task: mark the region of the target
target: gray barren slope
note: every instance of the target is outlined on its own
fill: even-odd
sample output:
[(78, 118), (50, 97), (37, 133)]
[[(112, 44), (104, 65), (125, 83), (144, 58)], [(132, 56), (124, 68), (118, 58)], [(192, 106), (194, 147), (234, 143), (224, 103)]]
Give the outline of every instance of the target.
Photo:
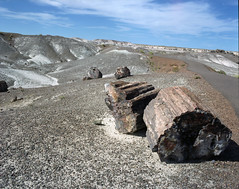
[[(11, 89), (9, 93), (0, 94), (2, 109), (0, 113), (1, 120), (0, 133), (1, 149), (0, 188), (36, 188), (40, 187), (59, 188), (70, 188), (74, 187), (87, 188), (200, 188), (237, 188), (239, 185), (237, 177), (239, 168), (238, 157), (238, 147), (231, 151), (225, 152), (231, 156), (222, 156), (220, 161), (215, 161), (181, 164), (169, 164), (161, 163), (156, 153), (152, 153), (145, 137), (145, 130), (134, 135), (122, 135), (114, 130), (114, 121), (104, 101), (105, 96), (104, 84), (116, 80), (112, 78), (104, 78), (95, 80), (74, 82), (74, 83), (36, 89)], [(147, 74), (129, 77), (123, 80), (131, 82), (136, 81), (147, 81), (156, 87), (163, 88), (176, 85), (189, 87), (205, 104), (210, 105), (211, 110), (234, 132), (233, 126), (239, 120), (235, 117), (229, 121), (223, 116), (226, 112), (220, 112), (220, 107), (216, 108), (212, 105), (225, 106), (223, 97), (215, 98), (218, 94), (213, 92), (212, 88), (202, 79), (198, 83), (194, 78), (194, 74), (189, 75), (179, 74)], [(11, 100), (15, 95), (24, 99), (11, 103)], [(238, 136), (234, 135), (232, 139), (238, 142)], [(104, 125), (95, 125), (101, 120)], [(203, 84), (204, 88), (199, 87)]]
[(79, 39), (72, 39), (56, 36), (44, 36), (40, 35), (36, 36), (27, 36), (18, 34), (0, 33), (0, 79), (6, 80), (9, 86), (29, 88), (39, 87), (44, 86), (56, 85), (57, 83), (56, 78), (51, 78), (47, 73), (54, 71), (59, 67), (59, 63), (82, 59), (95, 55), (99, 51), (99, 47), (91, 42), (85, 42)]
[(104, 78), (105, 77), (112, 77), (116, 70), (118, 66), (127, 66), (130, 70), (132, 75), (140, 74), (144, 74), (148, 72), (149, 72), (149, 66), (146, 64), (147, 58), (146, 56), (139, 53), (133, 52), (131, 52), (125, 49), (119, 48), (121, 49), (113, 48), (109, 49), (111, 50), (101, 52), (101, 53), (95, 56), (90, 57), (86, 59), (79, 60), (73, 61), (66, 63), (60, 65), (57, 70), (51, 73), (48, 74), (52, 76), (53, 77), (58, 78), (60, 84), (61, 83), (68, 82), (74, 80), (82, 80), (83, 77), (87, 75), (87, 71), (88, 71), (90, 67), (97, 67), (102, 73)]

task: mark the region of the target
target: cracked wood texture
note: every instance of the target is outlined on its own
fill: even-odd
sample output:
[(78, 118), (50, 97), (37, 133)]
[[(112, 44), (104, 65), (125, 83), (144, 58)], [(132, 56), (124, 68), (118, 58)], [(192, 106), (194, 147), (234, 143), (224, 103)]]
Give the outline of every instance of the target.
[(135, 82), (131, 83), (122, 81), (118, 81), (114, 82), (105, 85), (105, 89), (107, 94), (107, 98), (105, 100), (106, 104), (112, 112), (116, 122), (116, 128), (119, 132), (124, 133), (133, 133), (145, 127), (143, 119), (143, 113), (145, 108), (151, 100), (157, 96), (159, 89), (155, 89), (152, 85), (148, 84), (145, 82)]
[(218, 156), (221, 152), (225, 150), (231, 137), (231, 131), (221, 123), (219, 119), (214, 117), (209, 111), (205, 111), (200, 103), (199, 99), (190, 91), (186, 88), (182, 87), (171, 87), (160, 90), (156, 98), (149, 103), (144, 112), (143, 118), (147, 128), (146, 135), (151, 149), (159, 154), (161, 161), (170, 162), (183, 162), (197, 159), (204, 160), (211, 158), (213, 156)]

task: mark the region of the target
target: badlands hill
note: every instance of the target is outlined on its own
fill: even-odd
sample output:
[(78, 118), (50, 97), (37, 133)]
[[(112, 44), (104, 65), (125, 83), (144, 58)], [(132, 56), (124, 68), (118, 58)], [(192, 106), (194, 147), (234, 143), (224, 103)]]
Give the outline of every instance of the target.
[[(188, 65), (188, 69), (201, 75), (214, 87), (218, 90), (231, 102), (239, 116), (238, 87), (238, 52), (234, 52), (221, 50), (212, 50), (172, 47), (143, 45), (111, 40), (96, 40), (92, 41), (76, 38), (66, 38), (58, 36), (49, 36), (35, 35), (29, 36), (10, 33), (0, 33), (0, 80), (5, 80), (9, 87), (14, 87), (33, 88), (47, 86), (52, 86), (82, 80), (90, 67), (96, 67), (100, 69), (104, 77), (112, 77), (115, 71), (118, 66), (128, 66), (131, 71), (132, 75), (146, 74), (152, 71), (165, 72), (173, 72), (173, 63), (165, 68), (165, 64), (157, 57), (175, 59), (184, 61)], [(176, 72), (179, 68), (174, 68)]]
[[(148, 73), (147, 64), (148, 57), (157, 54), (165, 57), (170, 56), (177, 56), (178, 59), (194, 61), (208, 66), (212, 68), (216, 71), (222, 71), (231, 76), (238, 76), (238, 52), (232, 52), (220, 50), (210, 50), (157, 46), (141, 45), (111, 40), (98, 40), (90, 41), (77, 38), (67, 38), (56, 36), (43, 36), (41, 35), (31, 36), (9, 33), (0, 33), (0, 79), (6, 80), (9, 86), (28, 88), (55, 85), (59, 83), (63, 83), (82, 78), (90, 67), (95, 66), (102, 69), (104, 75), (113, 74), (117, 66), (129, 66), (133, 74), (137, 74)], [(62, 75), (67, 75), (62, 78)]]
[[(238, 188), (239, 162), (239, 137), (238, 118), (239, 112), (238, 69), (238, 52), (231, 52), (225, 51), (141, 45), (110, 40), (99, 40), (89, 41), (77, 38), (67, 38), (56, 36), (27, 36), (9, 33), (0, 33), (0, 80), (6, 80), (9, 86), (9, 92), (0, 94), (0, 175), (0, 188)], [(133, 76), (121, 79), (128, 82), (145, 81), (151, 84), (156, 88), (164, 88), (174, 86), (183, 86), (188, 88), (198, 97), (202, 104), (225, 124), (232, 132), (232, 139), (226, 151), (218, 157), (209, 161), (180, 164), (167, 164), (160, 162), (159, 157), (149, 149), (144, 129), (134, 135), (127, 135), (119, 134), (114, 128), (114, 120), (104, 101), (105, 97), (104, 84), (117, 80), (112, 76), (118, 66), (128, 66)], [(85, 81), (82, 80), (90, 67), (98, 67), (103, 74), (103, 78)]]

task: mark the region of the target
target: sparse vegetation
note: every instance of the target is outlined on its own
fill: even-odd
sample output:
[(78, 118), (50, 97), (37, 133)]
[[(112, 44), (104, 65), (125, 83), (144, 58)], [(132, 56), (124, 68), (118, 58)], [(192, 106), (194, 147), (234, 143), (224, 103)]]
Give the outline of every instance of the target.
[(10, 34), (8, 38), (8, 41), (12, 41), (13, 37), (13, 34)]
[(169, 65), (172, 67), (172, 71), (175, 72), (179, 72), (179, 68), (178, 65), (173, 64)]
[(219, 71), (217, 71), (217, 73), (226, 75), (225, 71), (221, 70)]
[(65, 99), (65, 96), (61, 96), (59, 97), (60, 99), (61, 100)]
[(149, 61), (149, 63), (152, 67), (153, 66), (156, 64), (152, 61)]
[(178, 72), (179, 70), (178, 66), (173, 66), (172, 71), (174, 72)]
[(238, 75), (233, 76), (239, 79), (239, 75)]
[(220, 70), (218, 71), (208, 66), (206, 66), (209, 71), (212, 71), (217, 73), (226, 75), (226, 72), (222, 70)]
[(153, 52), (149, 52), (149, 56), (150, 54), (151, 56), (155, 54)]
[(145, 54), (145, 53), (141, 48), (140, 53)]

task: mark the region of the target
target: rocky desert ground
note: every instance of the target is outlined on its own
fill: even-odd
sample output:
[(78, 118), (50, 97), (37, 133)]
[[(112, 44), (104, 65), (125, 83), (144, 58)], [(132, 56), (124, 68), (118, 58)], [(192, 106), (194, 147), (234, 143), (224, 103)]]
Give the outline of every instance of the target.
[[(239, 115), (238, 62), (238, 52), (232, 52), (220, 50), (210, 50), (154, 46), (149, 46), (109, 40), (99, 40), (89, 41), (77, 38), (67, 38), (56, 36), (26, 36), (18, 34), (0, 33), (0, 80), (5, 80), (9, 87), (8, 91), (0, 93), (0, 187), (5, 188), (238, 188), (239, 162), (239, 130), (238, 119)], [(232, 137), (228, 147), (221, 155), (210, 160), (187, 163), (171, 164), (160, 162), (158, 155), (150, 150), (145, 134), (146, 129), (131, 135), (119, 134), (114, 127), (114, 119), (104, 101), (106, 95), (103, 84), (115, 81), (114, 72), (118, 66), (126, 66), (130, 69), (132, 76), (120, 80), (127, 81), (145, 81), (160, 89), (172, 86), (185, 86), (197, 96), (205, 107), (221, 120), (232, 132)], [(90, 67), (96, 67), (103, 73), (103, 78), (82, 81)]]

